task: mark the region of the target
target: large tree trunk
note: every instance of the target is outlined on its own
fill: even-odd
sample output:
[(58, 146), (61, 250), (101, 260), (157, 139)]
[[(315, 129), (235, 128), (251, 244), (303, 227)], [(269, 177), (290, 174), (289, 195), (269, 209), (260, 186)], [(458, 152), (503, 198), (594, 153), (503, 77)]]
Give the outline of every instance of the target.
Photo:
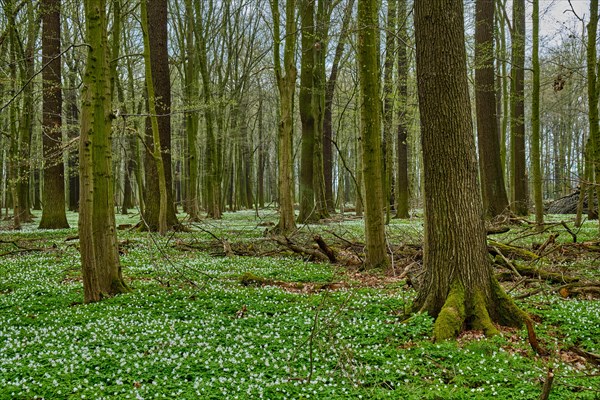
[(463, 10), (463, 3), (452, 0), (431, 0), (415, 3), (415, 26), (418, 88), (423, 152), (425, 196), (425, 213), (424, 282), (415, 303), (415, 310), (426, 312), (435, 317), (434, 334), (436, 340), (450, 339), (468, 327), (484, 330), (486, 334), (498, 333), (493, 322), (515, 326), (520, 325), (525, 316), (504, 293), (493, 276), (487, 249), (482, 204), (477, 177), (478, 168), (474, 140), (467, 78)]
[(65, 204), (64, 170), (62, 144), (61, 122), (62, 108), (61, 69), (60, 44), (60, 0), (43, 0), (42, 5), (42, 18), (43, 28), (42, 41), (43, 63), (47, 67), (42, 71), (43, 87), (43, 97), (42, 136), (44, 160), (44, 172), (43, 211), (39, 229), (60, 229), (69, 227), (66, 217)]
[(513, 6), (513, 19), (511, 65), (511, 146), (511, 171), (512, 203), (513, 211), (518, 215), (528, 215), (528, 190), (526, 169), (525, 136), (524, 80), (525, 44), (525, 0), (515, 0)]
[(384, 200), (383, 188), (381, 138), (381, 118), (379, 70), (378, 57), (379, 52), (378, 17), (378, 0), (363, 0), (358, 2), (358, 23), (359, 27), (358, 50), (359, 75), (361, 99), (361, 124), (363, 175), (364, 183), (365, 231), (367, 250), (367, 264), (369, 268), (385, 267), (388, 263), (385, 239), (385, 229), (383, 212)]
[(500, 153), (500, 148), (495, 90), (494, 63), (494, 41), (493, 37), (494, 23), (494, 0), (478, 0), (476, 4), (475, 49), (475, 78), (476, 100), (477, 131), (484, 211), (487, 217), (492, 218), (497, 216), (506, 211), (508, 207), (508, 200), (505, 188)]
[(80, 149), (80, 199), (79, 232), (85, 302), (99, 301), (104, 297), (128, 291), (121, 275), (115, 225), (113, 183), (112, 176), (111, 137), (112, 113), (109, 64), (107, 51), (106, 16), (106, 0), (86, 0), (84, 4), (86, 18), (86, 35), (89, 46), (87, 64), (83, 80)]

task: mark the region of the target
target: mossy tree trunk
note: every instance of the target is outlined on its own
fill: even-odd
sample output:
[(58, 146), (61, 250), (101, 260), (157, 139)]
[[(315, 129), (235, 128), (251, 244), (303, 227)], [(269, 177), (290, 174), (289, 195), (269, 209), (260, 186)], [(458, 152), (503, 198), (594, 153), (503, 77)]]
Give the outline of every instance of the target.
[(409, 218), (409, 189), (410, 183), (408, 173), (409, 166), (408, 161), (408, 95), (407, 86), (409, 66), (407, 54), (408, 40), (407, 28), (408, 24), (408, 20), (406, 0), (398, 0), (398, 28), (397, 51), (397, 70), (398, 97), (397, 117), (398, 121), (397, 132), (397, 172), (395, 192), (396, 204), (396, 218)]
[(115, 225), (112, 168), (111, 127), (113, 118), (111, 100), (110, 74), (108, 56), (106, 4), (105, 0), (86, 0), (84, 4), (86, 19), (86, 38), (89, 45), (86, 69), (83, 79), (79, 169), (80, 185), (80, 195), (79, 232), (85, 302), (95, 302), (105, 297), (128, 291), (127, 287), (123, 281), (119, 259)]
[(381, 118), (379, 68), (378, 58), (379, 50), (378, 0), (359, 0), (358, 7), (358, 53), (357, 58), (359, 66), (358, 71), (360, 85), (361, 103), (360, 111), (361, 115), (362, 162), (364, 186), (365, 230), (367, 253), (367, 266), (370, 268), (385, 267), (388, 263), (385, 238), (383, 188), (381, 138)]
[(42, 144), (43, 142), (44, 168), (43, 210), (39, 226), (40, 229), (60, 229), (69, 227), (66, 217), (65, 204), (64, 165), (63, 160), (61, 123), (62, 107), (61, 67), (60, 47), (61, 43), (60, 6), (60, 0), (44, 0), (41, 5), (42, 9), (42, 60), (46, 68), (42, 71), (43, 87)]
[(278, 169), (279, 221), (276, 228), (279, 232), (288, 233), (296, 229), (294, 214), (292, 190), (293, 186), (293, 148), (293, 105), (297, 72), (295, 64), (296, 36), (296, 0), (286, 0), (286, 13), (285, 24), (286, 28), (283, 67), (281, 63), (280, 46), (282, 39), (279, 23), (281, 17), (278, 0), (270, 0), (271, 10), (273, 18), (273, 40), (274, 69), (279, 95), (279, 101), (278, 148)]
[(434, 334), (436, 340), (453, 338), (465, 328), (481, 329), (487, 334), (498, 333), (493, 322), (514, 326), (519, 326), (526, 317), (505, 294), (494, 278), (487, 250), (482, 204), (477, 177), (478, 169), (473, 131), (467, 76), (464, 26), (463, 3), (451, 0), (432, 0), (415, 3), (415, 23), (417, 74), (424, 170), (425, 212), (424, 281), (414, 305), (415, 310), (426, 312), (435, 317)]
[(511, 107), (511, 116), (510, 120), (511, 134), (511, 188), (513, 212), (518, 215), (528, 215), (528, 191), (526, 167), (525, 130), (524, 86), (525, 40), (525, 0), (515, 0), (513, 6), (512, 50), (511, 55), (511, 91), (510, 95)]
[(494, 12), (495, 0), (477, 0), (476, 5), (475, 38), (475, 75), (477, 133), (484, 211), (487, 217), (493, 218), (507, 211), (508, 205), (508, 198), (506, 192), (500, 154), (500, 144), (498, 134), (498, 126), (494, 69)]

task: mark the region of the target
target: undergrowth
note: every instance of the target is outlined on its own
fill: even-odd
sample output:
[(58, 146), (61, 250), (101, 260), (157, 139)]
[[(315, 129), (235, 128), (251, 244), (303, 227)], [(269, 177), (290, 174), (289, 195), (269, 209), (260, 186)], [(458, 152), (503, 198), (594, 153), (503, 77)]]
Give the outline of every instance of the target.
[[(528, 297), (519, 304), (537, 317), (540, 338), (553, 355), (541, 359), (528, 347), (525, 331), (503, 329), (501, 336), (486, 339), (478, 332), (469, 332), (455, 341), (432, 344), (432, 318), (418, 313), (406, 321), (401, 315), (416, 295), (413, 289), (383, 273), (366, 276), (348, 268), (307, 262), (297, 257), (223, 257), (176, 247), (178, 241), (199, 244), (219, 238), (260, 246), (266, 221), (275, 221), (275, 213), (263, 213), (258, 220), (253, 212), (227, 213), (223, 221), (194, 224), (189, 231), (162, 238), (133, 230), (119, 231), (124, 274), (135, 291), (94, 304), (83, 305), (77, 241), (64, 239), (77, 234), (75, 228), (56, 232), (36, 230), (34, 223), (20, 232), (0, 232), (0, 261), (0, 399), (200, 399), (398, 398), (415, 399), (538, 399), (549, 365), (556, 374), (551, 399), (600, 399), (600, 370), (565, 350), (574, 344), (592, 353), (600, 353), (600, 304), (592, 299), (563, 299), (551, 292)], [(362, 222), (352, 220), (302, 228), (330, 239), (334, 233), (350, 240), (362, 238)], [(388, 228), (389, 240), (421, 242), (422, 220), (408, 221), (393, 221)], [(239, 278), (245, 274), (285, 283), (243, 286)], [(118, 224), (136, 223), (136, 216), (118, 216)], [(578, 269), (597, 268), (593, 261), (579, 260)], [(320, 290), (324, 283), (344, 283), (332, 290)], [(69, 214), (70, 224), (76, 226), (76, 214)]]

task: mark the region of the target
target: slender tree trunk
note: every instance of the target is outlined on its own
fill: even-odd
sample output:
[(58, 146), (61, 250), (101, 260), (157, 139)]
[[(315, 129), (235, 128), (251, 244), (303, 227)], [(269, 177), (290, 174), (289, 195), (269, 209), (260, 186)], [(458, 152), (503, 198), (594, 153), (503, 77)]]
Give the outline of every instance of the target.
[(331, 213), (335, 211), (333, 195), (333, 158), (332, 143), (333, 137), (332, 114), (333, 102), (340, 64), (344, 51), (353, 10), (354, 0), (349, 0), (346, 6), (342, 22), (342, 26), (336, 47), (329, 77), (327, 81), (325, 93), (325, 106), (323, 126), (323, 157), (324, 173), (325, 195), (327, 207)]
[(274, 42), (273, 49), (275, 74), (280, 98), (280, 109), (278, 135), (278, 169), (279, 221), (276, 227), (279, 232), (288, 233), (296, 228), (294, 216), (293, 199), (292, 191), (293, 187), (293, 105), (297, 72), (295, 64), (296, 32), (296, 18), (295, 14), (296, 0), (286, 0), (286, 17), (285, 22), (286, 30), (283, 67), (280, 58), (280, 45), (281, 37), (279, 24), (280, 16), (278, 1), (271, 0), (271, 9), (274, 23), (273, 28)]
[(488, 335), (499, 333), (493, 322), (519, 327), (526, 317), (503, 291), (494, 277), (488, 256), (482, 204), (477, 177), (478, 167), (474, 140), (467, 78), (463, 3), (451, 0), (430, 0), (415, 3), (415, 23), (417, 74), (424, 170), (425, 200), (425, 215), (424, 280), (414, 307), (435, 317), (434, 338), (440, 340), (453, 338), (465, 328), (481, 329)]
[(383, 267), (387, 266), (388, 262), (386, 247), (384, 218), (383, 211), (384, 203), (383, 178), (381, 172), (383, 168), (381, 149), (381, 117), (378, 55), (379, 51), (378, 20), (378, 0), (359, 0), (358, 7), (358, 54), (360, 90), (362, 102), (361, 107), (362, 164), (365, 193), (365, 231), (367, 250), (367, 264), (369, 268)]
[(396, 218), (409, 218), (409, 195), (410, 183), (408, 173), (409, 166), (408, 161), (408, 96), (407, 85), (409, 65), (408, 66), (407, 47), (408, 37), (407, 30), (408, 20), (406, 0), (398, 0), (398, 38), (397, 45), (398, 87), (399, 105), (397, 111), (398, 124), (397, 129), (397, 169), (396, 188), (395, 192), (396, 196)]
[[(590, 162), (593, 167), (593, 178), (594, 185), (590, 185), (591, 188), (595, 188), (595, 194), (600, 206), (600, 133), (598, 103), (599, 95), (598, 96), (597, 71), (598, 65), (596, 45), (598, 25), (598, 0), (590, 0), (590, 20), (587, 27), (588, 38), (587, 47), (588, 104), (589, 110), (588, 116), (590, 135), (592, 146)], [(588, 196), (588, 209), (594, 209), (594, 196)]]
[(533, 44), (532, 53), (533, 84), (532, 91), (532, 103), (531, 118), (532, 122), (531, 133), (531, 160), (532, 166), (534, 199), (536, 220), (537, 227), (539, 231), (543, 230), (544, 216), (542, 185), (541, 159), (540, 150), (540, 69), (539, 56), (539, 0), (533, 0), (532, 25)]
[[(198, 175), (199, 168), (198, 159), (197, 139), (199, 123), (198, 113), (193, 111), (186, 113), (185, 119), (187, 140), (188, 164), (187, 209), (191, 221), (198, 221), (200, 213), (199, 208)], [(196, 69), (197, 58), (195, 52), (195, 43), (194, 41), (195, 29), (192, 0), (185, 0), (186, 23), (186, 32), (185, 36), (186, 46), (185, 76), (186, 86), (186, 97), (187, 107), (192, 108), (192, 104), (195, 102), (199, 95), (198, 82), (198, 73)]]
[[(168, 228), (167, 223), (167, 200), (168, 202), (167, 191), (171, 189), (167, 187), (166, 182), (165, 162), (164, 161), (161, 146), (157, 112), (156, 99), (151, 57), (149, 30), (149, 15), (147, 11), (147, 7), (146, 0), (142, 0), (141, 5), (141, 14), (144, 43), (145, 77), (147, 94), (152, 133), (153, 143), (152, 156), (154, 160), (158, 177), (159, 197), (158, 231), (161, 235), (165, 235)], [(166, 2), (164, 2), (164, 10), (166, 13)]]
[(397, 32), (396, 28), (397, 22), (397, 0), (388, 0), (387, 20), (386, 33), (385, 55), (383, 79), (383, 152), (384, 158), (383, 169), (385, 221), (388, 225), (391, 217), (392, 193), (393, 167), (393, 145), (392, 134), (394, 111), (394, 105), (395, 99), (393, 87), (394, 56)]
[(513, 6), (513, 20), (511, 66), (511, 147), (511, 171), (512, 203), (513, 211), (518, 215), (528, 215), (528, 195), (526, 165), (525, 142), (525, 119), (524, 96), (524, 73), (525, 51), (525, 0), (515, 0)]
[(314, 94), (315, 86), (314, 78), (316, 37), (315, 36), (315, 0), (300, 0), (300, 14), (302, 38), (301, 43), (301, 67), (300, 78), (299, 109), (302, 126), (302, 133), (299, 188), (299, 210), (298, 223), (307, 223), (317, 221), (319, 217), (315, 209), (315, 193), (313, 181), (314, 169), (316, 127), (315, 98)]
[(500, 145), (499, 141), (496, 111), (497, 111), (495, 90), (494, 63), (494, 43), (493, 39), (494, 17), (494, 0), (477, 0), (476, 4), (475, 49), (475, 77), (476, 99), (477, 131), (484, 211), (487, 217), (493, 218), (508, 210), (508, 199), (506, 193), (500, 155)]

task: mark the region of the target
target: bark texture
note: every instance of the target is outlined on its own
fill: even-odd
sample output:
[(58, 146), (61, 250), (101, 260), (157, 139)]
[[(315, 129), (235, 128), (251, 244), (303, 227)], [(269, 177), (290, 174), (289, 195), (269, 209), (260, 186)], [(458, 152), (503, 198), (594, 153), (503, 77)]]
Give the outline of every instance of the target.
[(86, 0), (84, 4), (86, 18), (86, 37), (89, 45), (87, 63), (83, 80), (79, 170), (80, 184), (80, 197), (79, 232), (85, 302), (93, 302), (128, 290), (122, 278), (117, 245), (115, 226), (111, 147), (111, 132), (112, 122), (110, 76), (107, 48), (106, 17), (106, 0)]
[(512, 209), (518, 215), (528, 215), (528, 195), (525, 146), (525, 132), (524, 83), (525, 41), (525, 0), (515, 0), (513, 6), (513, 20), (511, 66), (511, 117), (510, 121), (511, 133), (511, 165)]
[(42, 71), (43, 90), (42, 141), (43, 145), (44, 167), (43, 211), (39, 226), (40, 229), (60, 229), (69, 227), (66, 217), (65, 206), (64, 166), (63, 159), (61, 126), (62, 104), (60, 43), (60, 0), (43, 0), (42, 5), (42, 21), (43, 27), (42, 42), (43, 64), (48, 66)]
[(471, 109), (468, 89), (463, 14), (463, 3), (452, 0), (432, 0), (415, 3), (415, 25), (418, 93), (421, 116), (421, 131), (423, 151), (425, 198), (425, 236), (424, 259), (425, 277), (415, 304), (415, 310), (426, 312), (435, 317), (434, 334), (436, 340), (451, 339), (467, 327), (484, 330), (486, 334), (498, 333), (492, 322), (518, 326), (526, 317), (504, 293), (493, 276), (487, 251), (482, 202), (477, 177), (478, 169), (471, 117)]
[[(167, 28), (167, 0), (155, 0), (148, 8), (148, 24), (150, 28), (148, 33), (151, 49), (150, 56), (151, 72), (155, 94), (155, 103), (160, 143), (161, 155), (164, 166), (165, 185), (167, 192), (166, 213), (167, 229), (175, 229), (179, 227), (173, 198), (171, 156), (171, 88), (169, 68)], [(146, 183), (144, 201), (145, 207), (144, 220), (145, 224), (150, 231), (159, 231), (160, 197), (159, 171), (158, 173), (154, 157), (150, 152), (146, 151), (145, 163)], [(147, 128), (146, 143), (149, 149), (154, 149), (154, 142), (151, 132), (151, 121), (147, 121)]]
[(382, 154), (380, 89), (378, 56), (379, 52), (378, 17), (378, 0), (363, 0), (358, 2), (358, 55), (361, 102), (361, 110), (362, 164), (365, 194), (364, 198), (365, 228), (367, 251), (367, 264), (368, 268), (384, 267), (388, 264), (388, 260), (385, 242), (385, 238), (383, 189), (384, 185), (382, 172), (383, 168)]
[(501, 214), (508, 209), (508, 198), (506, 192), (500, 156), (500, 148), (495, 89), (494, 54), (494, 41), (493, 37), (494, 25), (494, 10), (495, 2), (491, 0), (477, 0), (476, 5), (475, 50), (475, 75), (477, 132), (484, 210), (487, 217), (492, 218)]

